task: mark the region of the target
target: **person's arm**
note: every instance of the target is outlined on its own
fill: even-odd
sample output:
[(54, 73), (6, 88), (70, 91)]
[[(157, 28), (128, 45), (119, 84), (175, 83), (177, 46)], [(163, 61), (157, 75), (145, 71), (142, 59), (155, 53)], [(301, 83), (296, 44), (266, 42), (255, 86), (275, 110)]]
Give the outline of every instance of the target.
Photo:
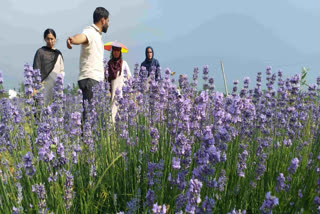
[(75, 45), (83, 44), (88, 42), (87, 36), (85, 34), (81, 33), (82, 34), (77, 34), (71, 37), (68, 37), (67, 42), (67, 46), (69, 49), (73, 49), (72, 48), (73, 43)]

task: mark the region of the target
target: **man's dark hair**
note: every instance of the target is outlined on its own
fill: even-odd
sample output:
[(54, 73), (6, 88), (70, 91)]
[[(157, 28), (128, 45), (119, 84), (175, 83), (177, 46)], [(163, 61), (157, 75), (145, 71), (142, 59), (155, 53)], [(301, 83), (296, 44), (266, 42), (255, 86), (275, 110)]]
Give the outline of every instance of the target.
[(97, 7), (94, 12), (93, 15), (93, 22), (96, 23), (102, 19), (100, 18), (105, 18), (105, 19), (109, 17), (109, 13), (108, 10), (104, 9), (106, 8), (101, 7)]

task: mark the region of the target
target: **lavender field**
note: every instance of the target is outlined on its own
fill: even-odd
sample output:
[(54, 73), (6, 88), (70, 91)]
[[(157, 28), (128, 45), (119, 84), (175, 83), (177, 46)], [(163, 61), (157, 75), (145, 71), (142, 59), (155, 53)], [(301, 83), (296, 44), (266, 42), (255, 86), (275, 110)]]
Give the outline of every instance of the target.
[[(234, 80), (234, 87), (231, 94), (227, 96), (214, 88), (214, 79), (206, 66), (201, 72), (195, 67), (193, 78), (188, 78), (182, 75), (176, 80), (169, 69), (162, 71), (163, 80), (155, 81), (153, 73), (148, 80), (145, 72), (139, 73), (140, 68), (136, 65), (133, 76), (122, 89), (122, 97), (117, 91), (118, 112), (114, 125), (111, 118), (109, 84), (103, 81), (95, 89), (94, 98), (91, 104), (86, 104), (88, 111), (87, 121), (82, 122), (82, 95), (80, 91), (76, 94), (72, 93), (72, 88), (63, 89), (63, 77), (57, 77), (53, 103), (44, 107), (40, 81), (40, 72), (27, 64), (24, 69), (25, 81), (25, 95), (12, 99), (6, 98), (2, 89), (0, 112), (0, 213), (273, 213), (320, 213), (320, 77), (302, 90), (303, 77), (296, 75), (285, 79), (281, 71), (273, 72), (269, 66), (266, 70), (266, 74), (258, 73), (255, 81), (245, 77), (242, 84)], [(0, 77), (1, 85), (4, 80)]]

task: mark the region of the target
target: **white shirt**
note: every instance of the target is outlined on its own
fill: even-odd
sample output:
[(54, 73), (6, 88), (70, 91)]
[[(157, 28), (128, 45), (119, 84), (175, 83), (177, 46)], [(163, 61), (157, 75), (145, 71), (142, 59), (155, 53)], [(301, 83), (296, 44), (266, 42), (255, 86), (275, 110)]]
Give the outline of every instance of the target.
[(104, 69), (103, 65), (104, 49), (102, 40), (102, 36), (97, 26), (93, 24), (93, 25), (87, 27), (83, 30), (82, 34), (83, 34), (87, 37), (88, 41), (89, 42), (81, 45), (80, 64), (80, 71), (79, 75), (78, 80), (89, 78), (93, 79), (97, 81), (103, 81), (104, 79)]

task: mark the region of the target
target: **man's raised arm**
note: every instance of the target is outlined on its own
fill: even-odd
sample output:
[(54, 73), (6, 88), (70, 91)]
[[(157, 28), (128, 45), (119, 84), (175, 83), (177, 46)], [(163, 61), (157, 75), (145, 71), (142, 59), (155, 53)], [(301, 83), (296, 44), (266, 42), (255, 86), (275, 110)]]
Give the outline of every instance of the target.
[(73, 49), (72, 48), (73, 43), (75, 45), (83, 44), (88, 42), (88, 40), (85, 34), (77, 34), (71, 37), (68, 37), (67, 42), (67, 46), (69, 49)]

